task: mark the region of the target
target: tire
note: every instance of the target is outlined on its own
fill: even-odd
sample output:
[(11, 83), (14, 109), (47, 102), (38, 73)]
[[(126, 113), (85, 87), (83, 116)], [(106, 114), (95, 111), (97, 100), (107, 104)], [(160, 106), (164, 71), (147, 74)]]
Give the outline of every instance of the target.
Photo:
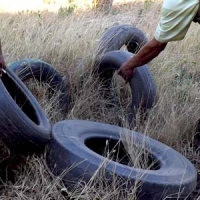
[(139, 29), (133, 26), (129, 25), (118, 25), (110, 28), (103, 34), (98, 45), (98, 47), (97, 56), (101, 56), (110, 51), (119, 50), (124, 45), (126, 45), (128, 51), (134, 53), (136, 53), (148, 40), (144, 33)]
[(94, 175), (105, 160), (105, 157), (101, 155), (107, 146), (107, 149), (115, 150), (117, 155), (123, 159), (127, 154), (127, 152), (122, 152), (122, 146), (116, 150), (116, 147), (120, 142), (120, 136), (122, 132), (127, 136), (132, 138), (135, 145), (142, 149), (146, 146), (145, 151), (149, 152), (149, 156), (156, 159), (157, 167), (150, 169), (142, 169), (136, 168), (126, 165), (126, 161), (116, 162), (116, 160), (109, 159), (107, 165), (104, 165), (105, 176), (105, 180), (108, 180), (111, 185), (115, 179), (114, 177), (119, 177), (121, 186), (125, 186), (127, 189), (131, 189), (136, 181), (136, 178), (141, 184), (141, 193), (138, 194), (138, 199), (144, 200), (163, 199), (169, 195), (173, 195), (174, 199), (184, 198), (195, 188), (197, 181), (197, 173), (195, 168), (186, 158), (176, 151), (169, 147), (143, 134), (125, 129), (115, 126), (101, 123), (76, 120), (70, 120), (68, 121), (62, 121), (54, 124), (52, 131), (52, 138), (47, 152), (46, 159), (47, 165), (53, 173), (57, 176), (61, 175), (64, 183), (69, 190), (73, 190), (82, 181), (88, 183), (93, 175)]
[(68, 101), (69, 99), (67, 93), (67, 85), (63, 80), (60, 74), (49, 64), (40, 60), (32, 59), (22, 59), (18, 61), (13, 63), (9, 66), (11, 70), (13, 70), (18, 76), (22, 81), (25, 81), (32, 78), (36, 79), (39, 82), (43, 82), (48, 84), (50, 88), (48, 92), (52, 95), (56, 93), (54, 92), (60, 91), (61, 93), (59, 96), (59, 103), (60, 111), (65, 115), (68, 111), (68, 106), (69, 102)]
[(200, 149), (200, 120), (199, 118), (195, 124), (196, 125), (195, 130), (195, 131), (193, 139), (193, 144), (192, 144), (194, 151), (199, 151)]
[[(131, 88), (132, 98), (131, 107), (129, 117), (129, 123), (132, 124), (136, 118), (136, 115), (139, 109), (141, 109), (143, 113), (147, 113), (148, 109), (151, 109), (154, 105), (156, 101), (156, 87), (154, 79), (147, 65), (143, 65), (143, 66), (136, 68), (134, 74), (132, 78), (129, 82), (129, 84)], [(106, 88), (108, 94), (109, 92), (109, 88), (111, 87), (111, 83), (114, 72), (119, 69), (121, 65), (131, 57), (135, 55), (129, 52), (118, 50), (119, 51), (114, 51), (106, 53), (102, 58), (100, 62), (97, 65), (95, 70), (97, 73), (100, 79), (100, 81), (104, 83), (104, 87)]]
[(42, 149), (50, 139), (51, 126), (42, 109), (37, 101), (29, 90), (11, 69), (7, 68), (5, 74), (4, 72), (0, 81), (0, 139), (11, 149), (17, 153), (27, 153), (36, 151)]

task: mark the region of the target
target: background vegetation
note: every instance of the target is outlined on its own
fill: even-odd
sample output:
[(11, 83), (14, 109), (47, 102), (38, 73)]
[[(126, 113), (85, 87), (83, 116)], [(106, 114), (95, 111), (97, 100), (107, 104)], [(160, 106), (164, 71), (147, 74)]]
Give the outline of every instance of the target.
[[(116, 76), (114, 83), (113, 91), (119, 103), (114, 108), (110, 109), (106, 106), (108, 102), (100, 96), (99, 92), (101, 85), (91, 75), (91, 69), (92, 69), (99, 39), (104, 31), (111, 26), (119, 24), (130, 24), (136, 26), (146, 33), (147, 36), (150, 40), (153, 36), (159, 17), (161, 5), (161, 1), (139, 0), (134, 0), (120, 4), (117, 2), (113, 4), (112, 8), (104, 10), (93, 9), (95, 6), (94, 1), (83, 1), (74, 0), (63, 6), (56, 13), (45, 11), (27, 11), (19, 12), (15, 14), (5, 13), (0, 13), (1, 29), (1, 37), (4, 54), (7, 64), (22, 58), (37, 58), (52, 64), (65, 78), (70, 80), (70, 90), (71, 100), (70, 111), (65, 117), (65, 119), (84, 119), (118, 125), (120, 121), (124, 126), (129, 128), (125, 119), (125, 107), (124, 98), (130, 100), (128, 89), (123, 80)], [(200, 49), (199, 26), (193, 23), (186, 37), (183, 41), (170, 43), (165, 51), (157, 58), (149, 64), (151, 71), (155, 78), (159, 97), (157, 104), (150, 112), (148, 119), (142, 124), (138, 121), (136, 125), (133, 129), (148, 135), (172, 147), (187, 157), (196, 167), (199, 172), (200, 167), (199, 160), (199, 153), (194, 151), (192, 147), (194, 133), (196, 122), (200, 117), (200, 90), (199, 77), (200, 73), (199, 62)], [(2, 143), (2, 161), (4, 168), (13, 173), (15, 177), (13, 181), (7, 180), (5, 174), (1, 184), (1, 188), (0, 199), (44, 199), (119, 199), (120, 192), (114, 185), (103, 189), (94, 184), (84, 185), (81, 193), (67, 191), (59, 178), (55, 178), (48, 170), (45, 166), (44, 159), (36, 156), (25, 158), (21, 157), (19, 158), (13, 157), (7, 148)], [(37, 100), (39, 100), (52, 123), (59, 121), (63, 118), (56, 110), (48, 108), (45, 97)], [(124, 199), (136, 199), (134, 187), (133, 192), (125, 194)], [(38, 86), (34, 90), (35, 95), (46, 88)], [(197, 190), (192, 195), (190, 199), (197, 199), (199, 195)], [(103, 182), (103, 179), (96, 182)]]

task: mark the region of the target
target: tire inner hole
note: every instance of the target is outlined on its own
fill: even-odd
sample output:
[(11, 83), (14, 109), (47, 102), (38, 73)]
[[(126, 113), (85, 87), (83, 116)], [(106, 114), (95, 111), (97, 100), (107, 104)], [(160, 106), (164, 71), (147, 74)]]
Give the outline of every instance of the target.
[(140, 48), (140, 44), (136, 41), (131, 41), (127, 43), (126, 46), (128, 51), (133, 53), (137, 53), (138, 52)]
[(2, 77), (1, 79), (5, 87), (10, 95), (16, 103), (26, 115), (29, 118), (36, 124), (39, 125), (39, 123), (37, 115), (35, 110), (31, 103), (19, 86), (16, 83), (8, 74), (3, 73)]
[[(94, 138), (89, 138), (85, 140), (85, 145), (90, 149), (96, 153), (104, 157), (106, 157), (115, 162), (117, 162), (121, 164), (137, 168), (152, 170), (156, 170), (160, 169), (160, 165), (158, 160), (152, 155), (146, 151), (142, 149), (138, 151), (138, 147), (133, 146), (132, 150), (130, 152), (125, 149), (131, 149), (129, 148), (125, 148), (125, 146), (122, 141), (116, 139), (108, 138), (96, 137)], [(134, 148), (137, 148), (135, 151), (134, 152)]]

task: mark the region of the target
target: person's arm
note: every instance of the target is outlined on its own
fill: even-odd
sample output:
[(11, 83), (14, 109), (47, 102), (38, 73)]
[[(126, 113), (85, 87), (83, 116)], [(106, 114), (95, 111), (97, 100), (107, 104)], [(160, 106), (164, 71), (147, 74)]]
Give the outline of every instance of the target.
[(149, 62), (155, 58), (166, 46), (168, 42), (182, 40), (185, 36), (190, 26), (198, 11), (199, 7), (199, 1), (179, 1), (167, 0), (163, 0), (163, 3), (161, 11), (161, 16), (154, 35), (154, 38), (143, 47), (134, 57), (130, 59), (121, 66), (118, 72), (125, 80), (126, 82), (129, 81), (133, 74), (135, 68), (145, 64)]
[(135, 68), (143, 65), (146, 64), (152, 60), (160, 54), (165, 48), (167, 44), (167, 41), (166, 43), (162, 43), (153, 38), (153, 39), (145, 44), (136, 55), (132, 57), (122, 65), (118, 71), (118, 74), (122, 76), (126, 82), (127, 83), (133, 75), (134, 71)]
[(2, 69), (6, 68), (6, 66), (3, 55), (1, 45), (1, 40), (0, 43), (0, 78), (2, 75)]

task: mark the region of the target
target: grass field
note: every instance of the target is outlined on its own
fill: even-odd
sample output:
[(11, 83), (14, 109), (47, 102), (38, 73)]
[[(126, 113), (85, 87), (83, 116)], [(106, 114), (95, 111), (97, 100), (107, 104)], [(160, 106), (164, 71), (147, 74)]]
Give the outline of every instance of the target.
[[(84, 5), (84, 11), (78, 4), (70, 9), (64, 7), (57, 12), (40, 11), (38, 10), (13, 13), (5, 12), (0, 13), (1, 28), (0, 33), (4, 56), (7, 64), (23, 58), (37, 58), (52, 64), (65, 78), (70, 80), (70, 87), (69, 92), (71, 96), (70, 112), (64, 117), (67, 119), (84, 119), (112, 124), (116, 124), (120, 121), (128, 128), (125, 118), (125, 110), (123, 102), (123, 95), (119, 93), (122, 87), (126, 88), (123, 80), (118, 78), (120, 83), (113, 89), (122, 103), (117, 109), (108, 109), (106, 105), (106, 100), (100, 96), (100, 86), (96, 80), (92, 77), (91, 73), (99, 40), (103, 32), (108, 28), (117, 24), (128, 24), (133, 25), (145, 32), (149, 40), (152, 38), (158, 21), (161, 5), (161, 1), (141, 0), (131, 0), (120, 4), (120, 1), (115, 3), (112, 9), (107, 13), (92, 10), (90, 4)], [(136, 125), (133, 129), (146, 134), (172, 147), (187, 157), (196, 167), (198, 171), (200, 170), (199, 153), (194, 151), (192, 147), (196, 122), (200, 117), (200, 70), (199, 66), (200, 46), (200, 30), (198, 24), (192, 24), (184, 40), (177, 42), (171, 42), (163, 53), (149, 64), (149, 66), (156, 82), (159, 98), (157, 103), (154, 108), (150, 111), (148, 119), (142, 124), (138, 121)], [(67, 191), (62, 182), (51, 175), (43, 163), (43, 159), (36, 156), (25, 158), (18, 158), (11, 156), (9, 150), (2, 144), (2, 151), (1, 159), (15, 175), (15, 181), (6, 180), (2, 180), (0, 198), (1, 200), (6, 199), (40, 199), (44, 200), (51, 199), (118, 199), (120, 191), (113, 186), (103, 189), (95, 185), (86, 185), (83, 189), (81, 193)], [(56, 122), (62, 119), (57, 110), (48, 109), (45, 98), (39, 100), (52, 123)], [(124, 199), (136, 199), (134, 191), (127, 193)], [(198, 199), (200, 192), (196, 191), (189, 199)], [(82, 69), (76, 66), (76, 62), (80, 62), (84, 69), (84, 74)], [(35, 94), (45, 88), (34, 89)], [(82, 83), (80, 76), (82, 73)]]

